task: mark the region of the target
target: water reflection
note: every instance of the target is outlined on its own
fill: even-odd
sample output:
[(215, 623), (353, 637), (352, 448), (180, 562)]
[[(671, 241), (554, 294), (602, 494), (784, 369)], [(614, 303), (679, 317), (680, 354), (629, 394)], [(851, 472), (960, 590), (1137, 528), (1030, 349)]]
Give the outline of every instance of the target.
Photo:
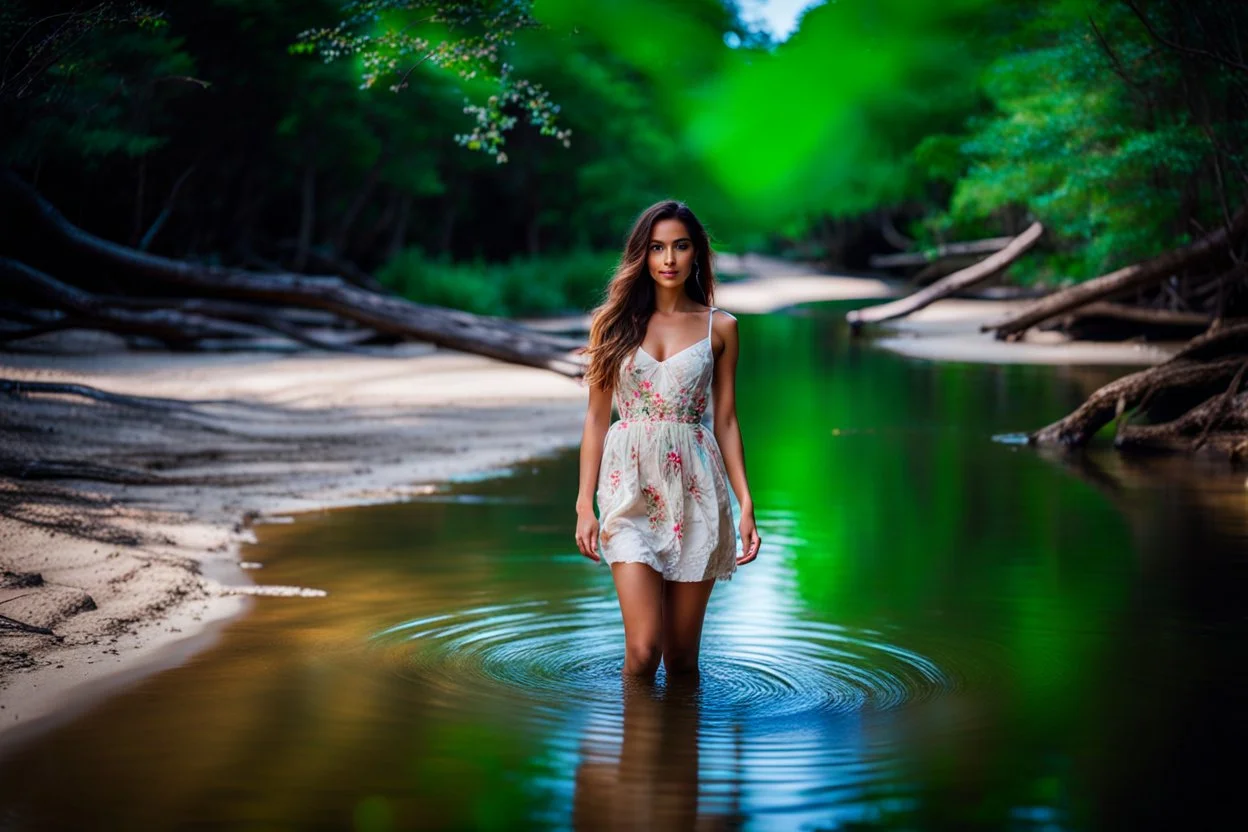
[(580, 748), (580, 761), (576, 768), (572, 818), (573, 828), (586, 830), (647, 829), (659, 830), (724, 829), (736, 828), (744, 819), (732, 812), (699, 811), (700, 798), (699, 759), (700, 691), (695, 680), (661, 685), (621, 680), (622, 713), (619, 727), (604, 723), (601, 717), (589, 720)]
[(26, 829), (298, 828), (302, 829), (721, 828), (1066, 829), (1189, 827), (1205, 794), (1226, 802), (1236, 794), (1237, 769), (1208, 762), (1245, 741), (1242, 671), (1248, 656), (1248, 524), (1242, 475), (1160, 460), (1128, 462), (1111, 453), (1048, 457), (991, 437), (1053, 420), (1100, 378), (1095, 371), (929, 365), (874, 353), (816, 318), (742, 318), (743, 337), (760, 347), (743, 358), (740, 406), (765, 553), (711, 596), (699, 683), (694, 689), (622, 687), (623, 632), (608, 573), (574, 553), (575, 453), (525, 467), (510, 478), (467, 483), (409, 504), (333, 513), (260, 529), (257, 581), (326, 588), (325, 599), (264, 599), (211, 650), (26, 747), (0, 750), (0, 827)]

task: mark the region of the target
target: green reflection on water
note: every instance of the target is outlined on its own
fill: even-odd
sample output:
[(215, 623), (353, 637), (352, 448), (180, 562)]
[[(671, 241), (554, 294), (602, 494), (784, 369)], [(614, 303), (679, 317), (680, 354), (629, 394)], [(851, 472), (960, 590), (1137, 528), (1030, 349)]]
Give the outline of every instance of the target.
[[(572, 541), (576, 453), (521, 466), (508, 478), (466, 483), (410, 504), (331, 513), (261, 530), (259, 582), (325, 587), (327, 599), (264, 599), (211, 650), (0, 760), (1, 805), (20, 827), (170, 828), (188, 824), (336, 829), (602, 827), (703, 827), (1108, 828), (1174, 808), (1156, 783), (1175, 783), (1164, 762), (1197, 731), (1204, 751), (1244, 733), (1215, 720), (1244, 700), (1228, 669), (1244, 658), (1242, 481), (1217, 477), (1186, 485), (1179, 469), (1126, 465), (1103, 453), (1064, 463), (989, 438), (1049, 421), (1110, 373), (1030, 367), (942, 365), (902, 359), (850, 340), (834, 307), (743, 319), (739, 409), (765, 549), (760, 560), (716, 591), (708, 618), (702, 687), (689, 696), (620, 690), (622, 635), (607, 572), (577, 557)], [(1174, 793), (1218, 786), (1200, 766)], [(66, 788), (84, 795), (76, 804), (57, 799)]]

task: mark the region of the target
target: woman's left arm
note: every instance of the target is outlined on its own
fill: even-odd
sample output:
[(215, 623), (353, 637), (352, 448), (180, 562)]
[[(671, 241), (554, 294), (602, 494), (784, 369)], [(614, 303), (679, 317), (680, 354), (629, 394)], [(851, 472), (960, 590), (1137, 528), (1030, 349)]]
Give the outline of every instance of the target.
[(740, 532), (744, 550), (736, 562), (743, 566), (756, 558), (761, 544), (754, 517), (754, 507), (747, 480), (743, 447), (736, 410), (735, 395), (735, 374), (739, 351), (738, 327), (736, 319), (726, 314), (715, 318), (712, 330), (722, 338), (723, 346), (716, 360), (712, 387), (715, 436), (720, 448), (729, 480), (739, 502), (741, 511)]

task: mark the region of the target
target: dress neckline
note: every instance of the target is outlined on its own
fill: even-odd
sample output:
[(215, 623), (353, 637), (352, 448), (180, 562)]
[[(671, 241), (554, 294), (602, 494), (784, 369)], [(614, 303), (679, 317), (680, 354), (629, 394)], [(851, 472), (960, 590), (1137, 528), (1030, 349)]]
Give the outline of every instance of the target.
[(640, 344), (637, 350), (656, 364), (661, 365), (692, 349), (697, 346), (710, 340), (710, 336), (707, 336), (670, 355), (666, 358), (662, 360), (658, 360), (647, 351)]
[(657, 365), (662, 365), (682, 354), (691, 350), (700, 344), (711, 341), (713, 320), (714, 313), (718, 307), (708, 306), (708, 316), (707, 335), (703, 338), (671, 354), (661, 361), (657, 359), (643, 348), (642, 344), (638, 344), (637, 351), (643, 354)]

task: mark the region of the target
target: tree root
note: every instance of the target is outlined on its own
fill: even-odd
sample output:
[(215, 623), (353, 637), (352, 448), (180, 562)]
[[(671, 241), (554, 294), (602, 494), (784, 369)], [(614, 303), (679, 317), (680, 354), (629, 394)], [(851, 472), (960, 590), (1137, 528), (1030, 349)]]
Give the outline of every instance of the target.
[(1245, 359), (1238, 356), (1207, 362), (1181, 358), (1177, 357), (1156, 367), (1126, 376), (1108, 384), (1093, 393), (1085, 403), (1065, 418), (1033, 433), (1029, 438), (1032, 444), (1060, 444), (1072, 446), (1084, 446), (1098, 430), (1128, 409), (1135, 407), (1155, 388), (1170, 391), (1198, 391), (1204, 388), (1219, 388), (1229, 382), (1239, 370)]
[[(1175, 420), (1157, 425), (1130, 426), (1121, 431), (1114, 444), (1117, 448), (1127, 450), (1147, 450), (1192, 453), (1203, 449), (1216, 453), (1229, 455), (1235, 447), (1248, 438), (1248, 392), (1230, 396), (1223, 392), (1212, 397)], [(1241, 365), (1241, 381), (1243, 368), (1248, 367), (1248, 363)]]

